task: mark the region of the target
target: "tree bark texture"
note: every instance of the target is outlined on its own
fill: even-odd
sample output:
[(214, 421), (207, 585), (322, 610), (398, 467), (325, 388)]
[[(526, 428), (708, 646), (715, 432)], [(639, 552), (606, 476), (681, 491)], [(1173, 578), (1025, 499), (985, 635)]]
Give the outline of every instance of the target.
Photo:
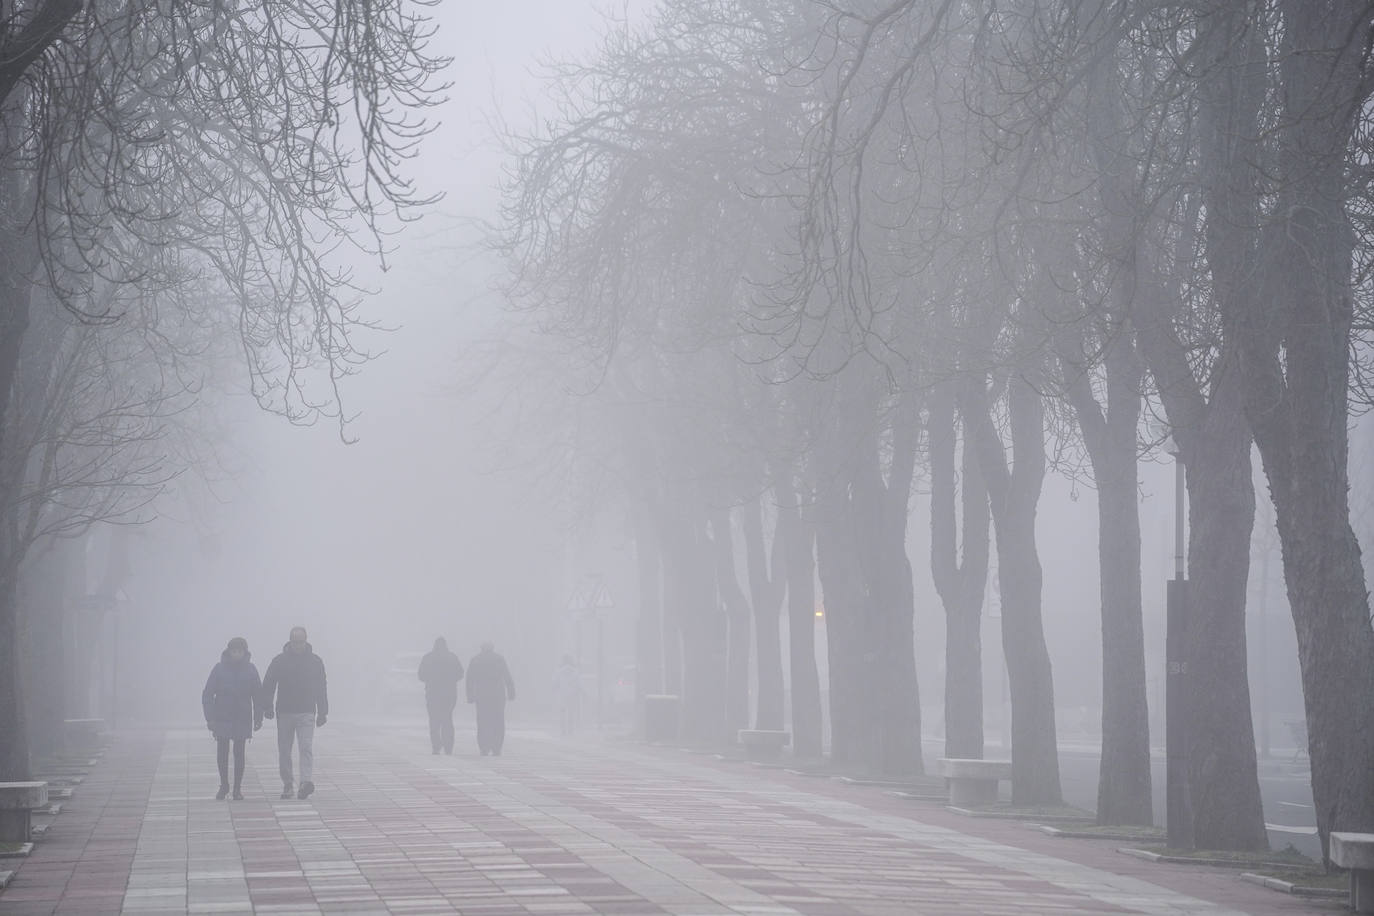
[(23, 663), (20, 633), (15, 570), (11, 566), (0, 572), (0, 662), (4, 663), (0, 675), (0, 781), (25, 781), (31, 777), (28, 735), (23, 698), (23, 686), (21, 678)]
[[(990, 517), (987, 496), (973, 447), (966, 442), (961, 455), (962, 474), (956, 478), (957, 414), (957, 380), (942, 382), (932, 393), (927, 422), (927, 431), (931, 482), (931, 571), (946, 616), (945, 691), (945, 757), (981, 759), (984, 754), (981, 623), (990, 552)], [(959, 526), (956, 516), (956, 501), (962, 508), (962, 562), (958, 555)]]
[(634, 516), (638, 602), (636, 625), (636, 704), (642, 708), (643, 697), (647, 694), (661, 694), (667, 691), (663, 663), (664, 655), (662, 605), (663, 587), (661, 561), (656, 534), (644, 508), (636, 509)]
[(905, 554), (906, 521), (918, 414), (908, 408), (896, 410), (893, 429), (893, 458), (887, 481), (883, 480), (877, 434), (871, 427), (845, 439), (847, 449), (831, 443), (819, 487), (817, 553), (824, 593), (831, 669), (832, 755), (838, 763), (861, 763), (874, 772), (897, 775), (922, 772), (919, 699), (914, 660), (914, 603), (910, 563)]
[(755, 628), (757, 695), (754, 728), (766, 730), (782, 730), (784, 726), (784, 684), (780, 621), (786, 584), (783, 564), (782, 532), (783, 516), (780, 510), (777, 514), (771, 548), (765, 546), (761, 498), (741, 509), (746, 548), (747, 566)]
[(1267, 846), (1254, 745), (1245, 644), (1245, 616), (1250, 537), (1254, 521), (1254, 499), (1250, 455), (1250, 431), (1243, 412), (1233, 347), (1224, 347), (1212, 372), (1215, 380), (1209, 393), (1203, 391), (1189, 362), (1187, 351), (1169, 324), (1170, 294), (1161, 282), (1153, 282), (1148, 301), (1161, 311), (1140, 310), (1137, 321), (1139, 346), (1161, 396), (1176, 445), (1187, 470), (1189, 611), (1187, 640), (1189, 774), (1196, 842), (1212, 849), (1250, 850)]
[(72, 542), (45, 543), (44, 549), (29, 558), (20, 576), (21, 649), (27, 669), (23, 672), (25, 709), (29, 726), (30, 746), (35, 755), (40, 756), (60, 749), (62, 720), (66, 717), (66, 685), (68, 669), (65, 647), (67, 584), (73, 581), (67, 561)]
[(820, 758), (823, 753), (823, 712), (815, 643), (816, 595), (815, 529), (794, 493), (788, 492), (780, 498), (778, 537), (782, 540), (787, 586), (791, 726), (794, 755), (804, 758)]
[[(1087, 375), (1085, 321), (1075, 321), (1065, 370), (1067, 394), (1088, 452), (1098, 492), (1099, 564), (1103, 659), (1102, 753), (1100, 758), (1097, 821), (1100, 825), (1152, 825), (1153, 811), (1141, 583), (1141, 544), (1138, 495), (1137, 437), (1144, 372), (1131, 319), (1138, 290), (1141, 236), (1137, 225), (1149, 208), (1141, 198), (1142, 159), (1136, 152), (1149, 142), (1134, 130), (1124, 131), (1122, 63), (1115, 55), (1097, 55), (1088, 66), (1087, 113), (1091, 157), (1095, 167), (1105, 250), (1112, 266), (1103, 315), (1096, 324), (1097, 336), (1105, 341), (1106, 406), (1099, 404)], [(1112, 29), (1115, 20), (1095, 4), (1088, 19)]]
[(726, 618), (720, 608), (705, 515), (686, 505), (679, 507), (680, 514), (665, 523), (661, 536), (664, 547), (665, 601), (671, 605), (681, 648), (681, 715), (682, 737), (694, 743), (721, 745), (727, 743), (725, 704), (727, 641)]
[(1011, 379), (1007, 393), (1014, 463), (1008, 468), (1004, 444), (993, 423), (984, 394), (976, 393), (970, 399), (969, 422), (973, 425), (980, 466), (989, 492), (997, 552), (997, 566), (1002, 602), (1002, 638), (1009, 679), (1012, 713), (1012, 801), (1019, 805), (1056, 805), (1062, 803), (1051, 665), (1044, 636), (1041, 612), (1042, 576), (1035, 536), (1036, 509), (1045, 471), (1043, 408), (1039, 394), (1022, 378)]
[[(1266, 45), (1264, 28), (1243, 29), (1253, 7), (1218, 3), (1209, 13), (1200, 78), (1200, 143), (1204, 199), (1207, 207), (1206, 252), (1225, 333), (1237, 350), (1233, 369), (1273, 498), (1302, 671), (1318, 830), (1326, 854), (1330, 830), (1374, 830), (1374, 630), (1358, 545), (1350, 525), (1348, 494), (1348, 423), (1355, 235), (1346, 212), (1351, 141), (1370, 93), (1366, 57), (1373, 28), (1365, 11), (1351, 4), (1307, 4), (1288, 1), (1277, 8), (1283, 24), (1274, 47)], [(1283, 107), (1277, 120), (1265, 109), (1273, 98)]]
[(739, 584), (736, 568), (732, 525), (729, 510), (718, 510), (711, 513), (711, 538), (718, 594), (727, 619), (727, 645), (725, 727), (729, 742), (735, 742), (739, 730), (748, 728), (750, 700), (749, 679), (752, 648), (752, 623), (749, 602)]

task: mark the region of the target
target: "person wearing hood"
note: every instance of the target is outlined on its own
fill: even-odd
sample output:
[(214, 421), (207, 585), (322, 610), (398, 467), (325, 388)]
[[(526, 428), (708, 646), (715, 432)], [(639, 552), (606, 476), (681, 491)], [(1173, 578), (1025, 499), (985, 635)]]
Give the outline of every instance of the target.
[(464, 670), (460, 659), (448, 649), (446, 641), (442, 636), (435, 639), (433, 650), (423, 656), (418, 671), (418, 677), (425, 685), (426, 705), (429, 719), (432, 753), (438, 755), (442, 749), (445, 754), (452, 754), (454, 743), (453, 713), (457, 700), (457, 683), (463, 678)]
[(221, 654), (221, 660), (212, 668), (202, 694), (202, 704), (207, 726), (216, 740), (220, 786), (215, 798), (222, 801), (230, 793), (228, 767), (230, 747), (232, 743), (234, 764), (233, 799), (242, 800), (241, 788), (244, 771), (246, 742), (254, 731), (261, 728), (264, 712), (257, 699), (262, 683), (244, 637), (233, 637)]
[(513, 681), (505, 659), (494, 651), (492, 642), (484, 642), (480, 652), (469, 662), (466, 684), (466, 699), (476, 706), (477, 742), (482, 755), (501, 755), (505, 729), (505, 703), (516, 698)]
[(324, 663), (313, 651), (304, 627), (293, 627), (281, 654), (273, 659), (263, 680), (261, 702), (264, 717), (277, 719), (279, 768), (283, 786), (281, 798), (291, 798), (294, 781), (292, 758), (293, 743), (299, 747), (300, 784), (295, 797), (306, 800), (314, 791), (313, 774), (313, 729), (325, 725), (328, 712), (326, 673)]

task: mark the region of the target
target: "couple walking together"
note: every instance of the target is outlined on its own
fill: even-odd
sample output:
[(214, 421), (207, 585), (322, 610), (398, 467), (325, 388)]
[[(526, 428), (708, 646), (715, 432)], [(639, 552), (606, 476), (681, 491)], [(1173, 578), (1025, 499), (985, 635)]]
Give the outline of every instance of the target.
[(321, 658), (314, 654), (304, 627), (294, 627), (281, 653), (270, 662), (265, 678), (260, 679), (244, 638), (232, 638), (211, 672), (201, 698), (207, 726), (216, 739), (220, 788), (215, 798), (223, 800), (230, 792), (228, 765), (231, 746), (234, 764), (232, 798), (241, 801), (246, 742), (262, 725), (264, 719), (276, 718), (280, 777), (284, 786), (280, 798), (291, 798), (295, 787), (292, 756), (293, 744), (299, 751), (300, 784), (294, 796), (302, 800), (313, 794), (313, 730), (326, 724), (328, 709), (326, 672)]
[[(492, 642), (485, 642), (469, 663), (466, 672), (466, 700), (476, 706), (477, 744), (482, 755), (500, 755), (504, 741), (506, 701), (516, 699), (513, 681), (505, 659), (495, 652)], [(458, 657), (448, 649), (445, 638), (435, 639), (433, 650), (422, 657), (417, 676), (425, 684), (426, 704), (429, 721), (432, 754), (453, 754), (454, 736), (453, 712), (457, 702), (457, 683), (464, 678), (464, 668)]]

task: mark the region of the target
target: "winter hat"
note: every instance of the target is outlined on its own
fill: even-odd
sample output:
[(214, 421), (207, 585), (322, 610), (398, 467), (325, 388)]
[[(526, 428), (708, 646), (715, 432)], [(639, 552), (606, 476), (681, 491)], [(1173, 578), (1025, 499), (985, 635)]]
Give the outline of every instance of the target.
[(246, 653), (248, 650), (248, 645), (246, 641), (243, 637), (235, 637), (230, 639), (226, 647), (228, 651), (241, 650)]

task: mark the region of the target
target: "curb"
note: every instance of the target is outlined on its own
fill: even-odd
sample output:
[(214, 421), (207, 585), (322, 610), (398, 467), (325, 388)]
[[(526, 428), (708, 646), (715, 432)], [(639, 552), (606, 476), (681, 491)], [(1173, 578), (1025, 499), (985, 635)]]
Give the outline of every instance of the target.
[(13, 878), (15, 872), (9, 871), (0, 871), (0, 890), (1, 890), (7, 887)]
[(947, 804), (948, 799), (946, 794), (924, 794), (902, 791), (886, 791), (885, 794), (895, 797), (924, 802), (935, 802), (943, 805)]
[(1071, 824), (1092, 824), (1094, 819), (1090, 817), (1071, 815), (1037, 815), (1008, 812), (966, 808), (946, 804), (945, 810), (964, 816), (974, 818), (1044, 822)]
[(1268, 888), (1279, 892), (1301, 897), (1339, 899), (1345, 899), (1349, 897), (1349, 892), (1331, 888), (1306, 887), (1276, 878), (1255, 873), (1246, 872), (1239, 875), (1242, 880)]
[[(1080, 831), (1060, 828), (1048, 825), (1035, 825), (1040, 830), (1049, 835), (1064, 838), (1091, 839), (1111, 840), (1121, 842), (1130, 842), (1143, 843), (1152, 841), (1153, 837), (1123, 832), (1117, 833)], [(1165, 836), (1161, 835), (1158, 839), (1163, 842)]]
[(29, 856), (35, 845), (31, 842), (26, 842), (19, 845), (18, 849), (11, 851), (0, 851), (0, 859), (23, 858)]
[(1173, 856), (1148, 850), (1131, 847), (1119, 847), (1116, 852), (1148, 861), (1174, 864), (1197, 865), (1227, 868), (1251, 868), (1260, 867), (1282, 869), (1293, 869), (1293, 863), (1273, 862), (1246, 862), (1227, 859), (1179, 856)]

